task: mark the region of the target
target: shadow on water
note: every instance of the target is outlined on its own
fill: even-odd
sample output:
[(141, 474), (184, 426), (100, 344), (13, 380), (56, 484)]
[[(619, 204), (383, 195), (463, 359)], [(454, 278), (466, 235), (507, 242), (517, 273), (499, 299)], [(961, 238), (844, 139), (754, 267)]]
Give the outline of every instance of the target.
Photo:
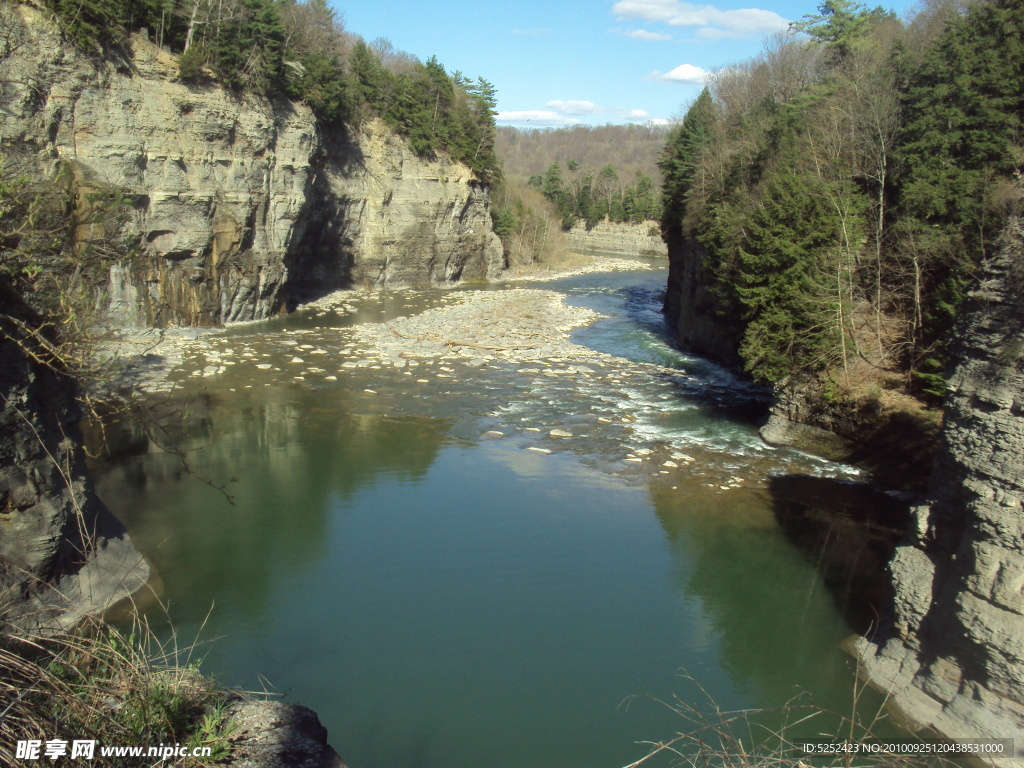
[[(698, 600), (709, 627), (702, 641), (717, 648), (718, 663), (742, 695), (766, 705), (769, 709), (741, 718), (731, 729), (737, 737), (772, 742), (771, 733), (785, 728), (789, 739), (835, 732), (850, 718), (888, 734), (892, 725), (876, 722), (883, 705), (881, 694), (857, 689), (854, 671), (842, 648), (850, 633), (849, 614), (839, 615), (835, 583), (846, 585), (869, 568), (838, 570), (824, 579), (819, 569), (827, 558), (815, 558), (802, 548), (811, 541), (794, 546), (794, 530), (800, 530), (799, 513), (809, 514), (816, 496), (825, 496), (825, 484), (804, 486), (801, 478), (784, 478), (773, 492), (741, 490), (722, 495), (696, 488), (684, 489), (654, 485), (650, 496), (673, 555), (675, 578), (680, 593)], [(686, 705), (713, 722), (720, 712), (743, 710), (746, 705), (716, 693), (714, 700), (704, 690), (725, 690), (712, 668), (687, 669), (697, 689)], [(835, 560), (840, 548), (834, 540), (829, 552)], [(791, 724), (813, 713), (813, 719), (796, 727)], [(831, 483), (830, 495), (841, 496), (836, 483)], [(862, 552), (860, 565), (866, 566), (872, 559)], [(828, 523), (818, 537), (828, 539)], [(854, 597), (847, 597), (847, 607), (853, 605)], [(838, 539), (838, 523), (831, 536)]]
[(801, 475), (785, 475), (771, 478), (769, 484), (773, 511), (780, 528), (821, 575), (838, 609), (854, 632), (865, 635), (878, 629), (892, 599), (892, 587), (886, 567), (896, 546), (907, 531), (910, 520), (909, 502), (881, 491), (869, 485)]

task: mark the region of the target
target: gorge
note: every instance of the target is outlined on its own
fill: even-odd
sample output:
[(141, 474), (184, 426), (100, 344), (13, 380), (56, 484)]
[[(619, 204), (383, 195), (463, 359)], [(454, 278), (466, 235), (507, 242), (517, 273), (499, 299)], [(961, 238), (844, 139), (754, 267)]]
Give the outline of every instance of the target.
[[(891, 540), (844, 538), (848, 553), (805, 551), (802, 541), (816, 518), (834, 539), (832, 508), (854, 511), (892, 503), (863, 484), (860, 470), (761, 442), (753, 422), (769, 399), (766, 390), (706, 360), (673, 350), (658, 313), (664, 284), (675, 343), (734, 367), (741, 363), (737, 328), (723, 320), (704, 251), (669, 228), (670, 274), (657, 259), (635, 259), (601, 275), (582, 273), (540, 286), (502, 283), (503, 249), (491, 226), (487, 183), (441, 151), (426, 159), (376, 117), (329, 128), (299, 101), (180, 80), (178, 58), (135, 33), (126, 59), (97, 61), (66, 46), (41, 7), (23, 2), (0, 6), (4, 170), (36, 179), (64, 178), (81, 210), (107, 195), (127, 201), (115, 233), (135, 242), (130, 254), (89, 263), (88, 302), (113, 329), (245, 324), (153, 350), (162, 378), (199, 403), (178, 436), (237, 504), (182, 476), (180, 465), (126, 425), (112, 427), (114, 456), (98, 467), (100, 494), (133, 533), (130, 539), (90, 490), (74, 427), (73, 384), (4, 337), (3, 549), (4, 585), (63, 626), (103, 609), (147, 579), (160, 584), (182, 631), (197, 631), (213, 602), (215, 633), (228, 636), (210, 655), (213, 670), (242, 685), (261, 673), (317, 708), (346, 757), (444, 766), (481, 764), (503, 754), (508, 765), (635, 760), (644, 753), (635, 743), (675, 732), (677, 715), (653, 704), (675, 695), (680, 665), (725, 708), (779, 707), (798, 684), (823, 708), (843, 709), (855, 682), (838, 645), (854, 630), (866, 636), (854, 644), (864, 670), (910, 721), (952, 738), (974, 735), (1023, 740), (1022, 724), (1021, 411), (1020, 232), (1013, 218), (967, 307), (935, 477), (889, 567), (894, 590), (878, 583)], [(852, 609), (867, 573), (886, 621), (871, 628)], [(34, 310), (5, 293), (4, 314), (34, 323)], [(87, 222), (75, 234), (79, 241), (110, 234)], [(839, 563), (823, 582), (814, 561)]]

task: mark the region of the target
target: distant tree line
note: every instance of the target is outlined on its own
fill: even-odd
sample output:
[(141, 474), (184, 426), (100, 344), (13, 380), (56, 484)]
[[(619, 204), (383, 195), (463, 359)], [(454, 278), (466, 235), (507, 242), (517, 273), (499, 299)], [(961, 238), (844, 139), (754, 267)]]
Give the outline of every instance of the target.
[(535, 175), (530, 178), (527, 186), (540, 191), (554, 207), (564, 229), (568, 229), (578, 222), (583, 222), (589, 229), (606, 218), (616, 223), (639, 223), (649, 220), (657, 220), (660, 215), (660, 200), (651, 178), (642, 172), (637, 172), (635, 180), (632, 184), (622, 185), (614, 164), (608, 163), (597, 173), (575, 161), (569, 161), (566, 169), (570, 175), (564, 175), (559, 162), (552, 163), (544, 176)]
[(45, 0), (56, 14), (68, 39), (80, 49), (97, 55), (126, 44), (128, 32), (146, 28), (156, 44), (180, 54), (179, 75), (185, 81), (199, 81), (211, 76), (228, 88), (263, 93), (280, 93), (309, 104), (324, 123), (339, 122), (354, 124), (370, 117), (380, 117), (408, 140), (413, 150), (426, 157), (440, 150), (467, 164), (482, 181), (495, 182), (500, 176), (500, 165), (495, 152), (495, 87), (481, 77), (472, 81), (458, 72), (448, 73), (434, 56), (424, 63), (380, 40), (370, 44), (346, 31), (339, 15), (322, 0)]
[(797, 373), (826, 377), (861, 360), (902, 372), (920, 391), (941, 394), (953, 320), (980, 263), (991, 250), (1009, 215), (1020, 212), (1020, 175), (1024, 161), (1024, 0), (978, 0), (964, 7), (937, 0), (906, 25), (889, 12), (847, 0), (824, 0), (818, 14), (793, 25), (802, 35), (779, 36), (758, 59), (719, 72), (670, 133), (660, 162), (664, 174), (662, 227), (672, 248), (699, 248), (720, 322), (735, 327), (745, 368), (757, 379), (775, 382)]

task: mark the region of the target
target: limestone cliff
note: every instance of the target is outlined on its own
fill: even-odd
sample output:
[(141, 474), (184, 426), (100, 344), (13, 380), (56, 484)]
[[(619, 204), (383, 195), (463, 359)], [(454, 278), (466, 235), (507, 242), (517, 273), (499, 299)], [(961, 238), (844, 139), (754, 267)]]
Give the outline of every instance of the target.
[(488, 189), (474, 179), (468, 167), (442, 156), (428, 161), (414, 155), (403, 140), (377, 121), (362, 125), (353, 140), (343, 132), (324, 136), (314, 166), (309, 197), (312, 202), (299, 239), (288, 260), (292, 295), (304, 299), (328, 290), (353, 285), (376, 286), (453, 283), (464, 279), (485, 280), (496, 277), (503, 267), (502, 246), (491, 226)]
[(441, 159), (427, 161), (413, 155), (403, 141), (376, 124), (325, 132), (305, 105), (283, 99), (233, 93), (213, 84), (190, 84), (178, 81), (176, 59), (136, 34), (124, 60), (96, 62), (66, 47), (44, 11), (29, 4), (4, 4), (0, 11), (0, 142), (8, 164), (37, 177), (50, 177), (61, 162), (72, 168), (80, 193), (106, 189), (123, 190), (134, 203), (122, 231), (139, 238), (142, 254), (113, 264), (99, 300), (116, 324), (129, 325), (206, 325), (265, 317), (298, 298), (356, 284), (437, 283), (494, 276), (502, 267), (501, 245), (490, 226), (488, 194), (464, 166)]
[(582, 223), (578, 223), (567, 233), (570, 246), (575, 250), (628, 255), (667, 256), (667, 248), (661, 237), (659, 224), (653, 220), (637, 224), (614, 223), (604, 219), (589, 229)]
[(892, 702), (912, 721), (954, 738), (1014, 738), (1019, 750), (1024, 747), (1024, 451), (1024, 231), (1019, 220), (1012, 220), (996, 255), (991, 258), (963, 313), (956, 354), (958, 361), (947, 400), (943, 442), (931, 480), (932, 503), (917, 510), (917, 528), (897, 550), (889, 566), (896, 590), (892, 621), (876, 639), (857, 641), (857, 652), (871, 682), (891, 692)]

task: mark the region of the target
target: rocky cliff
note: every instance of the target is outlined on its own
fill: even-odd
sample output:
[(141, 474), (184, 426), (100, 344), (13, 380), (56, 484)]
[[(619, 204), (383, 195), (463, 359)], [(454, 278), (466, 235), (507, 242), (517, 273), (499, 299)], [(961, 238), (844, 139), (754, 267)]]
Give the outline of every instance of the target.
[(661, 237), (658, 222), (649, 221), (638, 224), (622, 224), (604, 220), (589, 229), (582, 223), (578, 223), (567, 233), (570, 246), (575, 250), (627, 255), (668, 256), (667, 248)]
[(739, 368), (741, 363), (738, 353), (741, 331), (734, 318), (719, 317), (717, 311), (718, 304), (703, 273), (703, 252), (698, 244), (683, 237), (675, 228), (667, 233), (666, 239), (669, 262), (669, 273), (664, 306), (664, 312), (677, 342), (683, 349), (701, 354), (730, 367)]
[(34, 360), (27, 341), (17, 342), (9, 318), (27, 319), (32, 312), (0, 286), (0, 329), (0, 416), (3, 438), (0, 442), (0, 614), (27, 629), (67, 630), (85, 615), (97, 615), (142, 588), (149, 577), (149, 566), (133, 546), (126, 531), (96, 496), (86, 472), (77, 424), (80, 417), (75, 404), (76, 383)]
[(855, 645), (864, 671), (874, 684), (890, 692), (891, 701), (910, 721), (954, 738), (1015, 738), (1018, 750), (1024, 749), (1024, 453), (1024, 231), (1019, 220), (1012, 220), (996, 255), (991, 258), (965, 309), (956, 352), (958, 361), (950, 386), (942, 444), (929, 487), (934, 501), (916, 510), (917, 527), (897, 550), (889, 566), (896, 590), (891, 623), (870, 640), (862, 639)]
[(5, 4), (0, 10), (0, 142), (7, 164), (36, 177), (52, 177), (58, 165), (71, 168), (80, 197), (99, 190), (122, 190), (132, 202), (123, 232), (141, 241), (140, 255), (113, 263), (98, 299), (115, 323), (126, 325), (205, 325), (262, 318), (295, 301), (347, 286), (437, 283), (494, 276), (502, 267), (501, 245), (490, 226), (488, 193), (460, 163), (417, 158), (402, 141), (374, 122), (354, 129), (323, 129), (306, 106), (283, 99), (233, 93), (216, 85), (179, 82), (176, 59), (138, 35), (131, 38), (131, 52), (119, 61), (94, 61), (65, 46), (44, 11), (29, 4)]

